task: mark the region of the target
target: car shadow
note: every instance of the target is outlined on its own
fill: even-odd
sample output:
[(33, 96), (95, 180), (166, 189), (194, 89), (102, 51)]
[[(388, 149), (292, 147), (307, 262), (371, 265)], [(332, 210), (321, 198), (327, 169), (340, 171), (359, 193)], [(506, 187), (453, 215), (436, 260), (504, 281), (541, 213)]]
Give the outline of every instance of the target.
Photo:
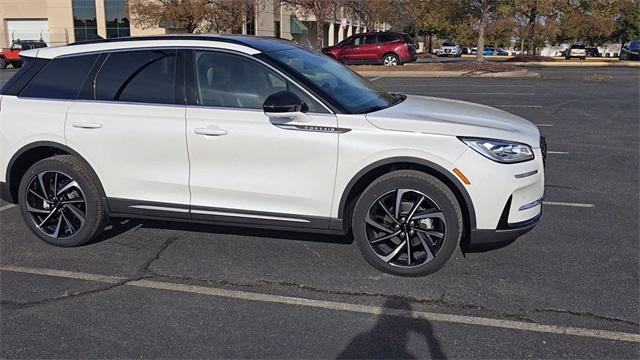
[[(439, 341), (435, 336), (430, 322), (426, 320), (399, 316), (394, 312), (386, 309), (406, 310), (406, 313), (410, 313), (412, 309), (410, 303), (405, 300), (396, 298), (390, 298), (385, 301), (383, 312), (379, 315), (376, 323), (373, 328), (354, 337), (336, 358), (339, 359), (415, 359), (419, 358), (446, 359), (446, 356), (442, 349)], [(413, 354), (408, 347), (409, 336), (412, 332), (424, 341), (429, 354)]]
[(319, 233), (278, 230), (273, 230), (258, 228), (239, 227), (193, 223), (149, 220), (129, 219), (112, 219), (111, 225), (106, 227), (103, 233), (86, 245), (93, 244), (113, 238), (133, 228), (140, 227), (154, 229), (171, 230), (215, 234), (243, 236), (302, 241), (330, 243), (347, 245), (353, 243), (352, 235), (317, 234)]

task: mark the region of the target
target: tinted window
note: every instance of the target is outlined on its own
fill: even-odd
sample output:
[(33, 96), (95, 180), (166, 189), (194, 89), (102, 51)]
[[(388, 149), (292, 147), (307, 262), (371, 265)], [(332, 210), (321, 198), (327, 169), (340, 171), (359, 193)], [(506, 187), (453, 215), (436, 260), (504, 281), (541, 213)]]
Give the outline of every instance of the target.
[(381, 43), (389, 42), (393, 41), (398, 40), (398, 36), (394, 34), (380, 34), (382, 35), (378, 35), (378, 41)]
[(635, 50), (640, 49), (640, 41), (633, 41), (628, 45), (629, 49), (631, 49)]
[(53, 60), (29, 83), (20, 96), (29, 97), (75, 100), (79, 91), (83, 84), (98, 55), (87, 55), (58, 58)]
[(0, 94), (7, 95), (11, 95), (15, 96), (21, 93), (22, 90), (36, 74), (49, 63), (48, 59), (26, 57), (22, 57), (23, 64), (16, 74), (15, 74), (5, 83), (0, 91)]
[(326, 112), (326, 110), (303, 91), (287, 82), (287, 80), (256, 61), (245, 57), (224, 53), (194, 51), (194, 58), (195, 80), (198, 93), (198, 105), (238, 108), (261, 109), (266, 98), (270, 95), (279, 91), (288, 90), (297, 94), (308, 106), (310, 112)]
[(441, 46), (451, 47), (455, 47), (456, 45), (455, 43), (451, 42), (446, 42)]
[(375, 43), (375, 36), (367, 35), (368, 36), (364, 36), (356, 37), (354, 40), (354, 45), (373, 44)]
[(145, 51), (116, 52), (109, 55), (96, 78), (95, 95), (96, 100), (175, 104), (175, 87), (176, 59), (177, 55), (175, 50), (147, 50)]
[(296, 77), (301, 77), (334, 103), (349, 113), (367, 113), (389, 107), (402, 100), (402, 98), (393, 96), (373, 83), (335, 61), (309, 50), (301, 48), (295, 48), (267, 53), (271, 58), (285, 67), (285, 71), (292, 72)]
[(572, 44), (571, 49), (585, 49), (585, 46), (583, 45), (573, 45)]

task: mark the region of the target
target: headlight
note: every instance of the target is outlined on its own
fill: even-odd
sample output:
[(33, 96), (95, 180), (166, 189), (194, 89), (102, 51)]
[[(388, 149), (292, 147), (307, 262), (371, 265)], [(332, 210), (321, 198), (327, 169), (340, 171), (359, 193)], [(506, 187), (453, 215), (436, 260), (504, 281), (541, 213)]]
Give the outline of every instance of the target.
[(486, 157), (497, 162), (504, 163), (514, 163), (527, 161), (534, 158), (533, 152), (530, 146), (520, 143), (494, 139), (472, 138), (459, 138), (467, 145), (477, 152)]

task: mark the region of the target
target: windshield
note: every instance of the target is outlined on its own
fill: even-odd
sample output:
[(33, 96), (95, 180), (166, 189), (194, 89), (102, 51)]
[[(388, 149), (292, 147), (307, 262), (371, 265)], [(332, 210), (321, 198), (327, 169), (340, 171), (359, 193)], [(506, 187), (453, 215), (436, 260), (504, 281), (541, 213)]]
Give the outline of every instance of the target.
[(367, 113), (389, 107), (400, 101), (400, 96), (395, 96), (330, 58), (302, 48), (289, 49), (271, 52), (267, 54), (273, 59), (286, 67), (295, 74), (303, 77), (334, 103), (349, 113)]
[(443, 46), (450, 47), (454, 47), (457, 45), (454, 43), (450, 42), (447, 42), (443, 43)]
[(640, 49), (640, 41), (632, 41), (629, 45), (629, 49), (631, 49), (635, 50)]

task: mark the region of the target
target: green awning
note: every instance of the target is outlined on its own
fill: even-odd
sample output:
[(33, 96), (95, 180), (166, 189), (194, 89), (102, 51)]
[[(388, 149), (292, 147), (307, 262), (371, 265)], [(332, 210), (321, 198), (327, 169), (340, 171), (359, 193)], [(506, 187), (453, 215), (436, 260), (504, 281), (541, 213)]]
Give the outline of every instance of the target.
[(290, 33), (293, 34), (304, 34), (308, 32), (308, 28), (296, 17), (291, 15), (290, 20)]

